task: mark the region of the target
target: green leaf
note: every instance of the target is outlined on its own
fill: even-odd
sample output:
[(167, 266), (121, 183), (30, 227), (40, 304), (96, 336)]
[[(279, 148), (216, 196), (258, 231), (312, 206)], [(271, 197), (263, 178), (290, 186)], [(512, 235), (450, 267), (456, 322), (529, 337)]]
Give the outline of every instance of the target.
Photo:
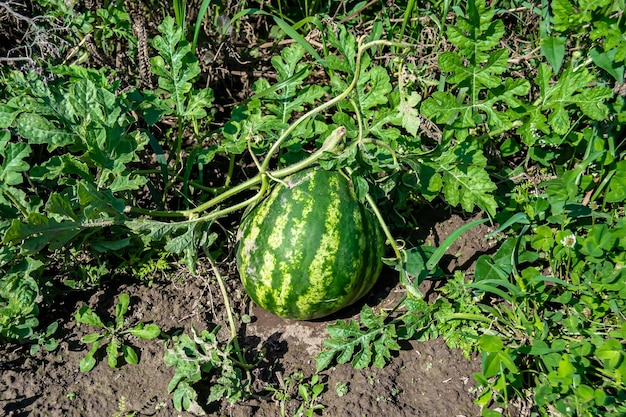
[[(160, 88), (168, 93), (170, 97), (158, 105), (168, 114), (172, 113), (180, 117), (203, 117), (204, 112), (201, 108), (212, 101), (212, 94), (208, 91), (201, 93), (191, 93), (193, 88), (192, 81), (200, 74), (201, 70), (196, 58), (192, 53), (190, 44), (184, 39), (182, 28), (178, 27), (171, 16), (166, 16), (158, 28), (161, 34), (153, 39), (152, 44), (160, 55), (150, 59), (152, 72), (158, 76), (158, 83)], [(191, 99), (191, 103), (187, 103), (187, 97), (189, 93), (199, 95)]]
[[(624, 76), (625, 68), (623, 58), (621, 61), (617, 59), (618, 52), (621, 50), (617, 48), (611, 49), (606, 52), (597, 47), (592, 49), (589, 54), (591, 58), (596, 65), (604, 70), (620, 83), (624, 83)], [(626, 41), (624, 41), (623, 49), (626, 49)]]
[(371, 307), (367, 305), (362, 308), (360, 315), (361, 322), (369, 329), (381, 328), (384, 324), (385, 314), (376, 315)]
[(70, 83), (69, 88), (67, 102), (72, 108), (74, 114), (81, 117), (86, 125), (93, 121), (99, 121), (104, 119), (104, 116), (98, 103), (96, 95), (97, 90), (93, 82), (87, 79), (82, 78)]
[(109, 342), (106, 348), (107, 356), (107, 362), (111, 368), (116, 368), (118, 359), (120, 344), (116, 338), (112, 338)]
[(502, 415), (501, 411), (489, 409), (490, 408), (483, 408), (481, 412), (481, 417), (502, 417)]
[(139, 219), (126, 222), (126, 225), (132, 230), (138, 233), (146, 233), (145, 237), (147, 241), (159, 241), (168, 236), (174, 234), (183, 228), (187, 228), (187, 225), (181, 225), (174, 222), (173, 223)]
[(484, 334), (479, 339), (478, 344), (481, 350), (485, 352), (495, 353), (496, 352), (500, 352), (504, 348), (504, 344), (500, 338), (496, 336), (492, 335)]
[(308, 387), (303, 384), (299, 384), (301, 385), (298, 385), (298, 392), (299, 396), (303, 399), (305, 403), (308, 403), (310, 400), (309, 392), (308, 391)]
[(554, 70), (555, 74), (559, 72), (565, 55), (565, 37), (545, 36), (547, 37), (542, 38), (541, 47), (541, 51)]
[(207, 117), (208, 114), (207, 109), (211, 108), (214, 100), (214, 94), (212, 89), (204, 89), (198, 90), (194, 89), (190, 93), (184, 115), (185, 117), (198, 120)]
[(84, 336), (81, 338), (81, 342), (88, 344), (92, 344), (104, 338), (104, 336), (100, 334), (96, 333), (92, 333)]
[(196, 232), (199, 225), (196, 223), (192, 223), (187, 226), (187, 230), (182, 234), (178, 236), (174, 237), (169, 240), (165, 246), (165, 250), (172, 253), (181, 253), (187, 249), (191, 247), (195, 246), (196, 241), (197, 237)]
[(548, 251), (551, 249), (554, 243), (554, 232), (551, 227), (544, 225), (539, 225), (536, 229), (534, 234), (530, 242), (532, 248), (537, 250)]
[(362, 369), (371, 365), (382, 366), (390, 360), (391, 356), (390, 352), (399, 350), (395, 326), (384, 322), (384, 313), (377, 316), (367, 304), (361, 311), (361, 318), (365, 326), (364, 330), (354, 319), (347, 322), (338, 321), (328, 326), (327, 330), (331, 338), (324, 341), (325, 349), (316, 358), (316, 368), (320, 371), (331, 365), (333, 359), (337, 358), (337, 363), (346, 363), (350, 361), (355, 369)]
[[(254, 84), (255, 98), (261, 99), (268, 113), (275, 116), (281, 123), (280, 128), (276, 134), (278, 137), (286, 129), (293, 113), (300, 113), (324, 95), (324, 89), (317, 85), (301, 86), (311, 72), (311, 65), (305, 62), (301, 62), (305, 52), (303, 48), (296, 44), (282, 50), (280, 55), (272, 57), (271, 63), (277, 71), (277, 83), (272, 86), (263, 78)], [(258, 123), (254, 123), (255, 131)]]
[(126, 363), (131, 364), (137, 364), (139, 360), (138, 356), (134, 349), (131, 346), (124, 344), (121, 347), (123, 357)]
[[(20, 109), (4, 104), (0, 104), (0, 129), (4, 129), (8, 128), (13, 125), (15, 120), (20, 113)], [(4, 131), (1, 133), (9, 133)]]
[(121, 329), (124, 324), (124, 316), (128, 310), (130, 302), (130, 297), (127, 293), (123, 293), (119, 295), (118, 302), (115, 308), (115, 312), (116, 328)]
[(607, 117), (608, 109), (603, 101), (611, 97), (613, 93), (606, 87), (589, 87), (594, 82), (594, 78), (585, 67), (576, 70), (572, 67), (568, 67), (554, 84), (550, 84), (551, 71), (545, 64), (541, 64), (539, 68), (536, 83), (540, 86), (541, 98), (541, 108), (545, 111), (551, 111), (548, 122), (556, 134), (563, 135), (569, 131), (571, 114), (570, 106), (575, 105), (586, 115), (595, 120), (602, 120)]
[(486, 159), (480, 150), (476, 148), (476, 144), (467, 141), (445, 150), (439, 157), (432, 160), (425, 160), (423, 164), (432, 166), (437, 172), (441, 172), (442, 191), (447, 203), (453, 206), (460, 206), (470, 213), (477, 206), (494, 216), (497, 208), (497, 204), (492, 193), (497, 188), (485, 170)]
[(564, 378), (571, 381), (571, 378), (575, 372), (575, 369), (570, 360), (569, 355), (565, 354), (562, 354), (559, 363), (558, 367), (557, 374), (560, 378)]
[(5, 340), (22, 342), (31, 337), (39, 323), (36, 317), (39, 312), (38, 305), (41, 301), (41, 293), (38, 282), (39, 271), (43, 264), (39, 261), (26, 256), (14, 264), (0, 279), (0, 340)]
[(451, 124), (458, 120), (457, 126), (460, 128), (474, 127), (476, 124), (472, 116), (472, 106), (466, 104), (458, 103), (456, 98), (449, 92), (437, 92), (433, 93), (430, 97), (423, 102), (420, 109), (423, 115), (437, 123), (446, 124)]
[(48, 152), (51, 152), (58, 148), (70, 145), (80, 141), (80, 139), (76, 134), (68, 132), (63, 129), (57, 127), (50, 121), (41, 115), (30, 113), (24, 113), (19, 116), (17, 123), (18, 133), (22, 136), (27, 139), (30, 144), (42, 144), (47, 145)]
[(477, 63), (485, 60), (489, 58), (489, 53), (494, 47), (498, 46), (500, 40), (504, 34), (504, 25), (502, 21), (498, 19), (494, 20), (495, 8), (487, 8), (485, 0), (467, 1), (467, 18), (458, 14), (456, 24), (446, 25), (446, 34), (450, 42), (459, 47), (462, 54)]
[(298, 45), (304, 49), (308, 52), (315, 58), (317, 62), (323, 65), (325, 61), (310, 44), (306, 39), (302, 37), (299, 33), (286, 22), (282, 19), (275, 15), (273, 15), (274, 20), (279, 27), (290, 37), (296, 41)]
[(391, 92), (392, 88), (389, 76), (386, 69), (380, 66), (376, 66), (368, 71), (363, 70), (358, 80), (357, 87), (357, 104), (364, 115), (369, 115), (373, 109), (380, 105), (385, 105), (388, 101), (387, 95)]
[(55, 250), (64, 246), (71, 240), (81, 232), (81, 224), (73, 221), (58, 221), (53, 218), (49, 218), (39, 213), (30, 213), (25, 222), (17, 220), (13, 220), (2, 241), (4, 243), (13, 243), (23, 241), (23, 245), (20, 249), (25, 253), (38, 253), (49, 244), (51, 250)]
[(614, 174), (609, 181), (608, 190), (605, 195), (605, 200), (609, 203), (618, 203), (626, 201), (626, 161), (623, 160), (616, 163), (616, 169)]
[(23, 160), (30, 155), (31, 149), (28, 144), (21, 142), (13, 143), (9, 142), (11, 138), (11, 134), (5, 130), (0, 133), (0, 156), (2, 156), (2, 161), (0, 165), (0, 183), (5, 186), (22, 184), (23, 180), (22, 173), (28, 171), (30, 167), (28, 163)]
[(500, 356), (497, 352), (489, 352), (483, 355), (482, 366), (482, 373), (484, 377), (488, 379), (500, 373), (500, 369), (501, 365)]
[(161, 330), (157, 325), (153, 324), (148, 324), (144, 325), (144, 323), (140, 323), (131, 329), (127, 332), (139, 338), (144, 339), (153, 339), (157, 337), (161, 334)]
[(571, 27), (575, 27), (581, 24), (584, 19), (584, 15), (576, 10), (570, 1), (566, 0), (552, 0), (551, 5), (555, 23), (554, 28), (558, 31), (566, 31)]
[(83, 306), (76, 312), (75, 317), (76, 321), (80, 323), (91, 325), (99, 327), (104, 328), (106, 327), (102, 321), (96, 313), (91, 310), (88, 306)]
[(147, 178), (142, 176), (127, 173), (115, 177), (108, 185), (109, 190), (113, 193), (116, 193), (124, 191), (130, 191), (139, 190), (148, 182)]
[(80, 221), (78, 217), (75, 213), (70, 201), (70, 197), (66, 194), (51, 193), (48, 201), (45, 206), (45, 211), (47, 212), (48, 216), (53, 218), (60, 222), (67, 220), (74, 222)]
[(93, 343), (91, 348), (87, 354), (80, 362), (79, 366), (81, 372), (88, 372), (93, 369), (96, 363), (94, 356), (99, 347), (99, 342)]
[(80, 367), (80, 371), (83, 372), (87, 372), (91, 371), (94, 367), (96, 363), (96, 360), (92, 357), (94, 356), (87, 356), (82, 359), (81, 360), (79, 365)]
[(196, 392), (189, 384), (185, 382), (181, 382), (176, 388), (173, 393), (172, 399), (176, 410), (180, 412), (186, 410), (190, 408), (192, 403), (196, 404), (195, 403), (197, 396)]
[(405, 128), (412, 136), (416, 137), (421, 124), (421, 120), (419, 116), (419, 113), (416, 107), (421, 100), (421, 96), (416, 92), (413, 92), (408, 96), (401, 95), (401, 100), (397, 107), (397, 112), (400, 114), (401, 126)]
[(603, 120), (607, 118), (609, 109), (607, 105), (603, 101), (610, 98), (614, 95), (612, 91), (609, 87), (594, 87), (592, 88), (586, 88), (572, 98), (572, 102), (577, 105), (584, 114), (594, 120)]
[(320, 372), (328, 368), (331, 364), (337, 353), (333, 350), (322, 350), (316, 357), (316, 372)]

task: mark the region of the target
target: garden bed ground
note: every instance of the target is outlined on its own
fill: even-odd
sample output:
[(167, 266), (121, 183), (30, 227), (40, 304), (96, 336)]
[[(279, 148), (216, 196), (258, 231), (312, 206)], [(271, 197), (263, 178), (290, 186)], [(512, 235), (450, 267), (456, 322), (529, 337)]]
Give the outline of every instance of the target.
[[(164, 364), (165, 342), (158, 340), (132, 340), (140, 355), (139, 365), (124, 365), (112, 370), (102, 358), (90, 373), (80, 373), (78, 364), (88, 349), (79, 339), (93, 330), (70, 319), (81, 305), (87, 304), (104, 317), (111, 316), (118, 293), (131, 293), (131, 309), (127, 315), (129, 323), (154, 321), (168, 334), (194, 327), (199, 330), (219, 324), (226, 326), (226, 319), (219, 289), (208, 273), (193, 277), (182, 269), (155, 281), (153, 285), (115, 282), (91, 294), (68, 295), (55, 311), (44, 312), (46, 320), (61, 320), (59, 330), (60, 345), (57, 351), (30, 356), (25, 348), (7, 344), (1, 349), (0, 409), (5, 416), (114, 416), (121, 402), (125, 402), (125, 412), (116, 415), (156, 416), (193, 415), (176, 412), (166, 388), (175, 371)], [(442, 340), (407, 343), (387, 367), (356, 370), (349, 365), (339, 365), (320, 374), (327, 387), (317, 402), (325, 407), (319, 414), (331, 416), (479, 416), (481, 411), (472, 403), (475, 397), (473, 373), (480, 370), (480, 359), (466, 360), (459, 351), (449, 349)], [(299, 322), (278, 319), (247, 301), (236, 275), (227, 280), (237, 314), (250, 314), (252, 322), (240, 327), (240, 337), (245, 348), (252, 352), (266, 351), (266, 357), (255, 371), (255, 391), (265, 395), (263, 388), (270, 385), (278, 387), (291, 376), (300, 372), (307, 378), (316, 370), (313, 356), (320, 351), (329, 321)], [(452, 247), (443, 267), (471, 271), (473, 262), (478, 255), (491, 251), (484, 237), (488, 230), (486, 225), (469, 231)], [(227, 402), (206, 407), (207, 414), (218, 416), (280, 416), (280, 403), (270, 398), (257, 398), (231, 405)], [(435, 245), (465, 222), (459, 215), (425, 213), (421, 233)], [(400, 295), (396, 274), (388, 269), (366, 302), (379, 308), (389, 308)], [(293, 415), (298, 401), (285, 401), (285, 415)], [(356, 306), (340, 316), (344, 319), (358, 313), (360, 306)], [(337, 387), (346, 382), (347, 393), (339, 397)], [(436, 283), (426, 283), (425, 292)], [(290, 397), (298, 398), (297, 389)]]

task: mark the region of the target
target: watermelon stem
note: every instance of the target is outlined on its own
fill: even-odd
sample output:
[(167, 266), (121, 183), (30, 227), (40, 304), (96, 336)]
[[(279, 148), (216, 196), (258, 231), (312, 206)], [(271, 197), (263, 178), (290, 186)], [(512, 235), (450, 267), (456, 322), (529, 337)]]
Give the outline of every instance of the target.
[(400, 168), (395, 150), (387, 143), (378, 139), (368, 138), (363, 138), (364, 125), (361, 112), (354, 99), (350, 98), (349, 102), (353, 107), (357, 121), (358, 129), (358, 139), (355, 144), (358, 147), (365, 152), (368, 152), (364, 145), (367, 143), (371, 143), (377, 146), (385, 148), (391, 155), (393, 160), (393, 164), (395, 168)]
[[(392, 248), (394, 252), (396, 261), (401, 263), (402, 259), (402, 252), (398, 246), (396, 241), (392, 234), (374, 200), (368, 192), (365, 193), (365, 198), (368, 204), (375, 215), (382, 229), (388, 243)], [(348, 167), (345, 168), (350, 177), (354, 171)]]
[(365, 197), (370, 207), (374, 213), (387, 239), (388, 244), (392, 247), (396, 258), (396, 261), (401, 262), (402, 258), (401, 250), (399, 248), (395, 239), (391, 233), (379, 210), (378, 209), (374, 200), (369, 193), (365, 193)]
[[(353, 80), (345, 91), (332, 99), (308, 111), (293, 122), (273, 144), (259, 168), (259, 174), (252, 178), (228, 190), (199, 206), (191, 209), (172, 213), (157, 211), (146, 213), (153, 216), (174, 217), (184, 216), (194, 221), (203, 220), (211, 220), (223, 215), (230, 213), (255, 202), (260, 196), (259, 194), (240, 204), (212, 212), (201, 218), (197, 218), (197, 213), (204, 211), (241, 192), (248, 190), (262, 182), (267, 171), (271, 158), (279, 149), (281, 145), (303, 121), (330, 108), (348, 97), (356, 87), (361, 73), (361, 63), (364, 52), (369, 49), (380, 46), (409, 47), (415, 47), (413, 45), (384, 40), (377, 40), (363, 44), (361, 38), (358, 43)], [(281, 178), (292, 174), (311, 165), (326, 152), (334, 149), (346, 133), (346, 127), (339, 127), (330, 134), (321, 148), (302, 161), (285, 168), (277, 170), (271, 173), (270, 177)], [(250, 152), (258, 167), (259, 163), (254, 154)], [(362, 130), (359, 135), (362, 136)]]
[(234, 361), (246, 371), (248, 380), (252, 380), (250, 370), (255, 368), (256, 365), (252, 364), (248, 364), (238, 342), (237, 329), (234, 320), (227, 290), (220, 273), (212, 257), (208, 251), (205, 251), (208, 260), (218, 283), (223, 298), (231, 333), (231, 340), (238, 360)]
[[(312, 165), (323, 156), (326, 152), (333, 152), (341, 142), (346, 133), (346, 128), (342, 126), (334, 130), (325, 140), (322, 147), (303, 160), (284, 168), (276, 170), (270, 173), (260, 173), (246, 181), (228, 190), (199, 206), (192, 209), (181, 211), (168, 211), (148, 210), (140, 208), (131, 207), (127, 207), (124, 212), (145, 215), (153, 217), (163, 217), (176, 218), (187, 217), (187, 221), (181, 221), (180, 225), (202, 221), (210, 221), (247, 207), (255, 203), (264, 196), (269, 187), (267, 179), (269, 177), (274, 180), (286, 177)], [(223, 201), (258, 185), (261, 182), (260, 191), (250, 198), (237, 204), (219, 210), (215, 210), (202, 217), (198, 216), (198, 213), (218, 204)], [(125, 224), (129, 225), (137, 222), (137, 220), (130, 220), (126, 221), (112, 221), (109, 225), (118, 224)]]
[[(201, 221), (212, 220), (240, 209), (254, 203), (263, 196), (267, 188), (264, 183), (268, 174), (261, 165), (259, 174), (219, 195), (199, 206), (195, 208), (183, 211), (172, 213), (180, 213), (194, 221)], [(341, 142), (346, 132), (346, 128), (342, 126), (336, 129), (326, 138), (322, 147), (303, 160), (284, 168), (273, 171), (269, 175), (274, 178), (283, 178), (312, 165), (318, 160), (327, 152), (333, 151)], [(198, 213), (218, 204), (223, 201), (251, 188), (260, 183), (262, 184), (261, 191), (249, 199), (241, 203), (220, 210), (214, 211), (200, 218), (193, 218)], [(173, 212), (153, 212), (148, 214), (170, 213)]]

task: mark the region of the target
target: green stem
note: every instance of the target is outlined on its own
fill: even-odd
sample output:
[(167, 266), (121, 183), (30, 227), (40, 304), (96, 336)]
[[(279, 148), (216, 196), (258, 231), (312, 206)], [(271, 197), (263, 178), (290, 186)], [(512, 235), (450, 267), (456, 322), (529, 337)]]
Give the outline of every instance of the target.
[(216, 265), (212, 257), (207, 252), (207, 257), (217, 280), (223, 298), (231, 333), (231, 339), (240, 365), (245, 369), (248, 374), (248, 380), (251, 380), (250, 369), (254, 369), (254, 366), (247, 363), (238, 342), (237, 330), (233, 316), (228, 293), (227, 289)]
[[(182, 116), (178, 116), (177, 129), (176, 140), (175, 138), (173, 153), (169, 156), (167, 166), (174, 158), (174, 162), (173, 166), (176, 171), (182, 164), (182, 157), (181, 153), (182, 149), (182, 139), (184, 131)], [(180, 175), (178, 173), (170, 174), (168, 169), (168, 177), (166, 182), (164, 186), (163, 197), (163, 202), (164, 204), (168, 194), (169, 189), (174, 186), (174, 181), (170, 178), (175, 178)], [(180, 112), (176, 113), (180, 115)]]
[[(311, 165), (324, 155), (325, 152), (332, 152), (341, 141), (346, 132), (345, 127), (339, 127), (333, 131), (325, 141), (321, 148), (303, 160), (284, 168), (275, 171), (271, 173), (271, 177), (282, 178), (292, 174)], [(247, 190), (260, 183), (265, 175), (262, 171), (254, 177), (230, 189), (201, 205), (192, 209), (178, 212), (187, 217), (192, 217), (196, 214), (216, 205), (225, 200), (243, 191)]]
[(402, 257), (401, 252), (394, 238), (384, 220), (373, 199), (369, 193), (366, 193), (365, 197), (370, 207), (374, 213), (378, 220), (388, 241), (394, 252), (397, 261), (400, 262), (402, 261)]
[(19, 201), (15, 196), (6, 189), (0, 191), (12, 202), (14, 206), (18, 208), (18, 209), (25, 218), (28, 217), (28, 212), (26, 208)]
[(234, 171), (235, 163), (235, 156), (234, 154), (230, 156), (229, 160), (229, 164), (228, 171), (224, 187), (229, 187), (231, 182)]
[(362, 143), (364, 138), (363, 139), (364, 126), (360, 110), (353, 98), (350, 98), (349, 101), (353, 107), (354, 108), (355, 116), (357, 120), (358, 132), (358, 143)]
[[(230, 186), (230, 181), (232, 176), (232, 172), (230, 172), (230, 166), (229, 169), (229, 175), (226, 180), (225, 185), (218, 187), (208, 187), (195, 181), (189, 179), (188, 184), (192, 187), (202, 191), (214, 194), (222, 192)], [(136, 170), (132, 171), (131, 175), (136, 175), (145, 176), (151, 174), (161, 174), (164, 172), (160, 169), (144, 169), (140, 170)], [(171, 175), (175, 180), (180, 181), (184, 181), (184, 178), (177, 174), (168, 172), (168, 175)], [(234, 161), (230, 164), (234, 166)]]
[(363, 140), (363, 144), (367, 144), (370, 143), (375, 145), (376, 146), (382, 147), (386, 149), (390, 154), (393, 160), (393, 164), (395, 168), (399, 169), (400, 167), (395, 150), (387, 143), (381, 140), (377, 139), (369, 138), (367, 138)]
[[(227, 207), (223, 209), (215, 210), (204, 216), (198, 218), (197, 214), (199, 207), (192, 210), (174, 212), (162, 211), (152, 211), (134, 208), (127, 209), (131, 212), (147, 215), (154, 217), (162, 216), (173, 217), (187, 217), (188, 220), (179, 222), (180, 225), (199, 222), (211, 221), (236, 211), (247, 207), (255, 203), (264, 196), (269, 186), (267, 178), (270, 177), (280, 178), (288, 176), (304, 168), (312, 163), (311, 158), (314, 154), (311, 157), (285, 168), (275, 171), (271, 174), (260, 174), (208, 202), (203, 205), (209, 207), (217, 204), (224, 199), (244, 190), (248, 189), (260, 182), (261, 186), (260, 190), (252, 197), (240, 203)], [(336, 136), (336, 140), (332, 140), (332, 147), (336, 146), (345, 133), (345, 128), (339, 128), (335, 131), (340, 134)], [(320, 154), (314, 159), (318, 159), (327, 148), (324, 146), (316, 153)], [(126, 223), (131, 223), (136, 222), (136, 220), (131, 220)], [(224, 194), (229, 194), (225, 198)], [(213, 204), (207, 206), (209, 202)], [(217, 201), (218, 197), (221, 200)]]
[(185, 216), (184, 214), (178, 211), (174, 211), (152, 210), (135, 207), (128, 207), (126, 211), (133, 214), (148, 216), (152, 217), (171, 218), (184, 218)]
[[(400, 250), (396, 242), (380, 212), (377, 207), (376, 203), (369, 193), (365, 193), (365, 197), (370, 207), (374, 213), (384, 233), (386, 238), (393, 250), (397, 261), (400, 262), (402, 261), (402, 255)], [(349, 168), (345, 168), (348, 174), (352, 174), (352, 170)]]

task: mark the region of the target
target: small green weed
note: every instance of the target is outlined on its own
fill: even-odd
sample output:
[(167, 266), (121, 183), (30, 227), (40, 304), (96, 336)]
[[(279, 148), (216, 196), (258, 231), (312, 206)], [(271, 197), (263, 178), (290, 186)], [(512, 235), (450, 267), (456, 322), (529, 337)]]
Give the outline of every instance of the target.
[(272, 399), (280, 403), (281, 417), (287, 416), (286, 412), (287, 404), (294, 400), (295, 392), (297, 393), (299, 403), (293, 415), (295, 417), (300, 417), (304, 416), (309, 417), (315, 415), (317, 410), (323, 410), (325, 406), (319, 403), (319, 396), (326, 390), (326, 385), (320, 381), (318, 374), (314, 374), (310, 378), (306, 378), (302, 372), (296, 372), (284, 378), (277, 374), (281, 386), (277, 387), (272, 386), (265, 388), (272, 393)]
[(126, 398), (123, 396), (121, 396), (118, 401), (118, 411), (112, 414), (112, 417), (134, 417), (136, 414), (136, 412), (126, 412)]
[(49, 324), (43, 332), (35, 333), (30, 339), (36, 342), (30, 346), (30, 354), (33, 355), (37, 354), (43, 347), (46, 351), (50, 352), (56, 350), (59, 344), (57, 340), (52, 337), (56, 332), (58, 328), (58, 322), (53, 322)]
[(190, 336), (186, 334), (173, 337), (165, 354), (164, 363), (175, 368), (175, 374), (168, 386), (168, 390), (172, 395), (175, 408), (180, 411), (198, 407), (197, 401), (197, 393), (193, 387), (193, 384), (215, 375), (215, 380), (211, 385), (208, 403), (225, 398), (232, 403), (248, 397), (250, 393), (250, 384), (251, 378), (248, 371), (253, 367), (240, 359), (241, 352), (236, 350), (232, 343), (223, 344), (218, 341), (217, 334), (220, 330), (219, 326), (210, 332), (205, 330), (198, 334), (193, 328)]
[(346, 395), (349, 391), (349, 384), (346, 382), (336, 382), (335, 386), (335, 390), (338, 397), (342, 397)]
[(124, 293), (119, 296), (118, 302), (115, 307), (115, 315), (114, 322), (109, 321), (105, 324), (98, 315), (87, 306), (82, 307), (75, 313), (75, 318), (78, 323), (98, 327), (103, 331), (96, 333), (91, 333), (81, 338), (82, 343), (91, 344), (91, 348), (87, 354), (80, 362), (80, 368), (82, 372), (89, 372), (96, 364), (95, 355), (101, 347), (106, 345), (107, 362), (112, 369), (118, 365), (118, 359), (121, 354), (126, 363), (137, 364), (139, 360), (137, 353), (125, 340), (127, 336), (134, 336), (143, 339), (153, 339), (159, 336), (161, 332), (157, 325), (140, 323), (130, 328), (126, 324), (124, 317), (128, 310), (130, 302), (130, 296)]
[(209, 254), (207, 254), (224, 299), (230, 330), (230, 339), (227, 343), (223, 343), (217, 338), (221, 326), (217, 326), (211, 331), (204, 330), (200, 334), (192, 327), (191, 336), (184, 334), (172, 338), (164, 357), (164, 361), (166, 365), (175, 367), (175, 374), (168, 385), (168, 392), (172, 393), (174, 405), (178, 411), (196, 409), (201, 406), (197, 402), (197, 393), (192, 385), (202, 379), (213, 377), (207, 402), (211, 403), (225, 398), (232, 403), (248, 397), (252, 394), (251, 390), (252, 378), (251, 370), (255, 367), (257, 363), (248, 363), (243, 351), (239, 346), (237, 331), (227, 292), (221, 274)]
[(298, 392), (301, 402), (296, 411), (296, 416), (301, 416), (312, 417), (317, 410), (321, 410), (326, 407), (318, 402), (318, 397), (323, 393), (326, 388), (325, 384), (319, 381), (319, 375), (314, 373), (309, 382), (302, 381), (298, 386)]

